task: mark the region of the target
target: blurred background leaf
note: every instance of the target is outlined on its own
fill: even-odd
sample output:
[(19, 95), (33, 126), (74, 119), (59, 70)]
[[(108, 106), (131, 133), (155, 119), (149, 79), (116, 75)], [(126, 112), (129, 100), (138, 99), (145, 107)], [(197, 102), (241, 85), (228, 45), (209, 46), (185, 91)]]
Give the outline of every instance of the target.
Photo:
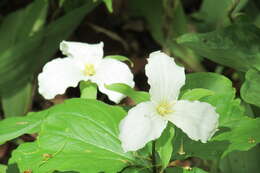
[[(0, 85), (0, 95), (4, 100), (3, 102), (7, 104), (6, 98), (11, 99), (14, 103), (19, 94), (26, 85), (34, 80), (33, 76), (45, 62), (47, 62), (50, 58), (57, 50), (61, 41), (67, 39), (80, 23), (86, 14), (92, 10), (97, 4), (90, 2), (82, 6), (71, 11), (47, 25), (43, 27), (41, 24), (44, 23), (47, 7), (47, 1), (37, 0), (27, 8), (11, 14), (7, 17), (6, 22), (10, 24), (8, 26), (5, 22), (2, 28), (6, 29), (9, 28), (18, 28), (12, 32), (14, 32), (13, 36), (18, 35), (12, 39), (6, 38), (6, 43), (10, 45), (2, 50), (5, 50), (0, 53), (0, 74), (1, 78)], [(20, 100), (17, 102), (22, 102), (27, 108), (17, 108), (15, 115), (20, 115), (26, 110), (30, 104), (31, 100)], [(8, 113), (12, 110), (5, 106), (6, 116), (13, 115)], [(39, 12), (38, 5), (46, 11), (39, 13)], [(28, 24), (21, 23), (21, 27), (18, 23), (24, 21)], [(35, 30), (41, 26), (42, 26), (37, 32)], [(5, 34), (7, 31), (0, 33)], [(5, 45), (4, 41), (1, 45)], [(18, 25), (15, 27), (11, 25)], [(22, 94), (26, 96), (26, 93)]]

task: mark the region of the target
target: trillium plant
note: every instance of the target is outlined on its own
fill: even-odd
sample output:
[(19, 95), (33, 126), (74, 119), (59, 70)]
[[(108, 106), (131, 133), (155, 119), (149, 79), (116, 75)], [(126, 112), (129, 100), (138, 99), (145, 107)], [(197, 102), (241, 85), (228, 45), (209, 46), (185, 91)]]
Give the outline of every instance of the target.
[(204, 144), (213, 136), (217, 129), (218, 125), (218, 118), (219, 116), (212, 105), (204, 102), (183, 100), (178, 100), (179, 93), (181, 88), (185, 83), (185, 77), (184, 68), (176, 65), (174, 59), (161, 52), (152, 52), (148, 61), (148, 63), (145, 68), (146, 74), (148, 78), (148, 83), (150, 84), (150, 88), (149, 92), (151, 99), (150, 101), (140, 103), (130, 110), (129, 110), (128, 115), (120, 122), (120, 135), (119, 137), (122, 142), (123, 151), (135, 151), (145, 146), (147, 142), (154, 140), (161, 136), (162, 132), (166, 128), (168, 121), (174, 124), (185, 132), (192, 140), (201, 140)]
[(108, 58), (103, 59), (103, 42), (96, 44), (90, 44), (75, 42), (71, 42), (63, 41), (60, 45), (60, 49), (64, 55), (68, 56), (64, 58), (58, 58), (53, 60), (49, 62), (43, 67), (43, 71), (39, 74), (38, 78), (39, 84), (39, 92), (44, 98), (48, 99), (52, 99), (59, 94), (63, 94), (68, 87), (76, 87), (80, 81), (89, 81), (97, 84), (100, 91), (108, 96), (111, 101), (118, 103), (124, 96), (120, 93), (119, 93), (106, 89), (105, 86), (106, 85), (114, 83), (123, 83), (128, 85), (134, 87), (133, 76), (130, 70), (127, 65), (119, 61), (114, 59)]
[(260, 0), (199, 0), (193, 1), (181, 0), (27, 0), (20, 2), (1, 0), (0, 8), (0, 173), (260, 173)]
[[(69, 87), (74, 87), (80, 94), (80, 98), (72, 98), (62, 97), (64, 103), (56, 104), (45, 110), (36, 112), (31, 112), (27, 116), (7, 119), (0, 122), (0, 144), (24, 134), (33, 134), (34, 141), (20, 144), (13, 152), (8, 164), (17, 166), (18, 172), (30, 173), (63, 172), (98, 173), (100, 172), (109, 173), (208, 173), (203, 170), (209, 170), (213, 173), (220, 173), (216, 167), (215, 162), (201, 166), (188, 163), (194, 158), (215, 161), (226, 157), (229, 153), (239, 150), (247, 150), (257, 145), (260, 137), (256, 132), (260, 125), (259, 119), (255, 119), (245, 116), (245, 108), (240, 105), (240, 100), (235, 98), (235, 91), (230, 80), (220, 74), (205, 72), (189, 73), (185, 75), (185, 69), (181, 66), (181, 62), (161, 51), (155, 51), (147, 55), (144, 71), (148, 80), (142, 82), (150, 85), (149, 91), (137, 91), (134, 80), (134, 75), (129, 66), (133, 62), (125, 56), (117, 55), (104, 56), (103, 42), (94, 44), (66, 41), (61, 41), (60, 50), (65, 57), (54, 59), (45, 64), (38, 76), (38, 93), (46, 100), (56, 103), (57, 95), (64, 95)], [(1, 135), (2, 130), (5, 134)]]

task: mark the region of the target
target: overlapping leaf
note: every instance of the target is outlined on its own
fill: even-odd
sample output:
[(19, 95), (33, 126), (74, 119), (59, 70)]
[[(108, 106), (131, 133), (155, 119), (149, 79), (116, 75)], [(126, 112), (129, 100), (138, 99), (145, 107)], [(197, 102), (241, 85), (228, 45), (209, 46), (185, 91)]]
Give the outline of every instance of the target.
[(190, 48), (198, 54), (215, 62), (241, 71), (246, 71), (252, 67), (260, 69), (260, 52), (259, 54), (260, 46), (260, 29), (252, 24), (233, 24), (228, 27), (216, 30), (212, 32), (204, 33), (191, 33), (185, 34), (181, 36), (177, 39), (177, 42), (182, 45)]

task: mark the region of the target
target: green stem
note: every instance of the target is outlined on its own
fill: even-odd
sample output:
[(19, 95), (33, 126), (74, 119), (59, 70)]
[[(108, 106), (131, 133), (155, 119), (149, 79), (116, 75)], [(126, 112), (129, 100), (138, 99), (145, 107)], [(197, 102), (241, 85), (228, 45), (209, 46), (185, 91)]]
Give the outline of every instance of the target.
[(153, 169), (153, 173), (157, 173), (156, 160), (156, 141), (153, 141), (152, 144), (152, 161)]
[(80, 90), (81, 94), (80, 98), (91, 99), (96, 99), (97, 97), (97, 85), (95, 83), (87, 82), (84, 81), (80, 83)]

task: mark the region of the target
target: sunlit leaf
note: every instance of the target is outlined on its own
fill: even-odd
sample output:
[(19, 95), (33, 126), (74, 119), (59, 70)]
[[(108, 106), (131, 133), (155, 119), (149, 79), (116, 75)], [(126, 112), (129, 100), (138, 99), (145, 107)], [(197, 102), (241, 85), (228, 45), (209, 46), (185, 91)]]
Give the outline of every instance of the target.
[[(131, 153), (124, 153), (121, 147), (121, 143), (118, 138), (119, 132), (118, 126), (121, 119), (125, 116), (126, 112), (121, 107), (110, 106), (96, 100), (80, 99), (71, 99), (62, 104), (55, 106), (49, 113), (43, 124), (37, 141), (33, 143), (26, 143), (19, 146), (18, 149), (13, 152), (11, 163), (17, 163), (20, 169), (20, 171), (31, 170), (38, 173), (44, 173), (47, 171), (55, 170), (62, 171), (74, 171), (83, 172), (87, 170), (90, 173), (103, 172), (117, 172), (128, 165), (136, 164), (137, 160)], [(139, 160), (140, 165), (144, 164), (143, 160)]]

